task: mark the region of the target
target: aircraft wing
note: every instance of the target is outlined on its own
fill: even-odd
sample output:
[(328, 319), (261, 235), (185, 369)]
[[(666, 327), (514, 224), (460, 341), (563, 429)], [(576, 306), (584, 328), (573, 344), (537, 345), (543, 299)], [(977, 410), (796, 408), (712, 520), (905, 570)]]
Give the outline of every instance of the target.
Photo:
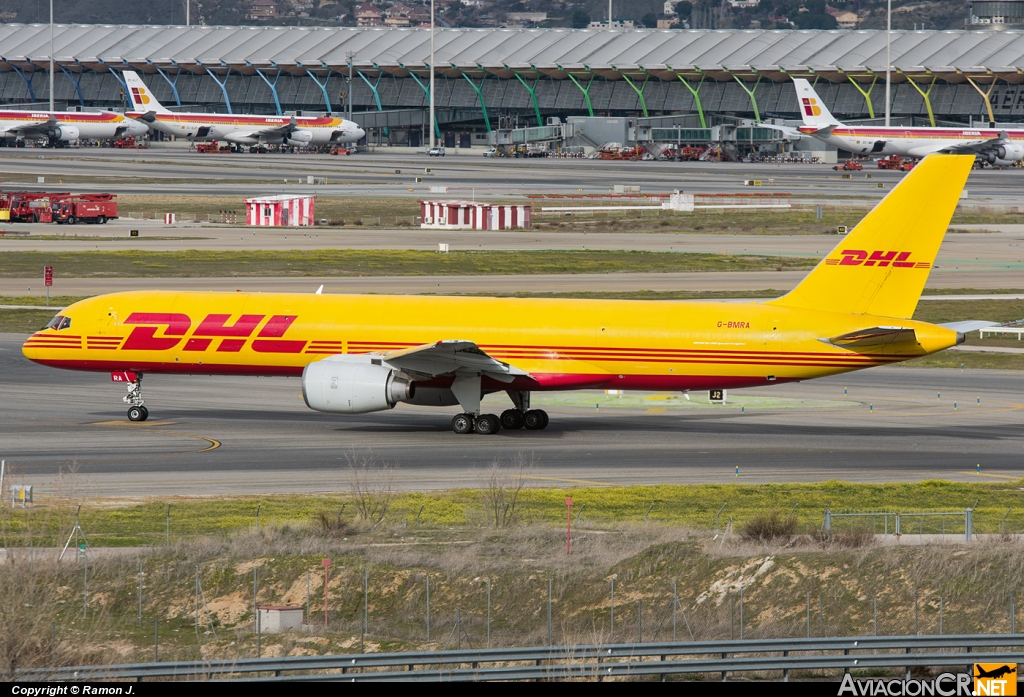
[(981, 154), (986, 152), (999, 145), (1009, 142), (1009, 136), (1004, 130), (998, 137), (984, 140), (970, 141), (936, 151), (947, 154)]
[(8, 133), (15, 133), (21, 136), (30, 137), (40, 137), (47, 136), (58, 127), (58, 122), (52, 114), (47, 121), (38, 121), (18, 126), (8, 129)]
[(434, 377), (455, 373), (459, 371), (480, 373), (503, 382), (510, 382), (515, 376), (528, 376), (527, 372), (491, 357), (473, 342), (462, 340), (444, 340), (409, 348), (393, 351), (383, 354), (383, 358), (389, 365), (415, 377)]
[(873, 348), (900, 343), (917, 343), (915, 329), (892, 326), (880, 326), (855, 331), (826, 339), (819, 339), (822, 341), (843, 348), (855, 350), (863, 348)]
[(246, 136), (254, 138), (282, 138), (286, 137), (297, 128), (297, 122), (294, 116), (292, 116), (289, 123), (285, 125), (252, 131)]

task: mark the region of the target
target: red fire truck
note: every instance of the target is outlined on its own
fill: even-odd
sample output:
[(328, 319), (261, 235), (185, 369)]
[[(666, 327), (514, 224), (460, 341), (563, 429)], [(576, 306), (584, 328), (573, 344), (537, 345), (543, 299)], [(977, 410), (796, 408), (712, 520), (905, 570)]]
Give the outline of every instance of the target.
[(51, 209), (52, 204), (61, 198), (69, 196), (68, 192), (58, 193), (34, 192), (13, 192), (3, 195), (3, 207), (9, 209), (11, 222), (40, 222), (47, 223), (52, 222)]
[(72, 225), (78, 222), (105, 224), (108, 220), (118, 218), (116, 195), (112, 194), (80, 194), (53, 201), (51, 207), (53, 215), (53, 222)]

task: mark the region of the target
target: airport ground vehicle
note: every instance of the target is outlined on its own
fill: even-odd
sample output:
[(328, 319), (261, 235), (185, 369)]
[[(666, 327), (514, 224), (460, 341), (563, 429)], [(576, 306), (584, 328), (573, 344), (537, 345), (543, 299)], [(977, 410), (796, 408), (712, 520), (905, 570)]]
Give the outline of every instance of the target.
[[(23, 344), (23, 355), (36, 363), (59, 368), (110, 373), (113, 380), (127, 385), (128, 419), (143, 420), (149, 415), (140, 394), (143, 374), (172, 374), (301, 377), (302, 394), (309, 408), (338, 415), (391, 410), (399, 403), (462, 408), (450, 424), (455, 433), (493, 434), (499, 429), (543, 429), (548, 415), (530, 406), (531, 392), (597, 389), (692, 391), (751, 387), (794, 382), (903, 361), (941, 351), (964, 342), (964, 333), (995, 324), (984, 320), (934, 324), (911, 319), (975, 159), (974, 155), (930, 155), (892, 189), (790, 293), (776, 299), (748, 302), (602, 300), (416, 296), (136, 291), (97, 296), (70, 305)], [(514, 405), (499, 416), (480, 412), (483, 394), (506, 392)]]
[(863, 165), (856, 160), (848, 159), (841, 165), (836, 165), (832, 168), (837, 171), (859, 171), (863, 170)]
[(902, 158), (898, 155), (893, 155), (879, 159), (877, 164), (878, 169), (902, 171), (906, 172), (911, 170), (915, 165), (914, 161), (906, 158)]
[(14, 222), (43, 223), (52, 222), (52, 204), (62, 198), (70, 196), (70, 193), (24, 192), (13, 192), (0, 195), (0, 207), (9, 210), (9, 219)]
[(497, 157), (497, 148), (493, 147), (486, 149), (483, 153), (483, 157), (490, 158)]
[(445, 147), (435, 147), (431, 148), (427, 151), (427, 156), (436, 156), (445, 157)]
[(58, 199), (50, 205), (55, 223), (73, 225), (79, 222), (101, 224), (118, 217), (118, 209), (114, 194), (81, 194)]

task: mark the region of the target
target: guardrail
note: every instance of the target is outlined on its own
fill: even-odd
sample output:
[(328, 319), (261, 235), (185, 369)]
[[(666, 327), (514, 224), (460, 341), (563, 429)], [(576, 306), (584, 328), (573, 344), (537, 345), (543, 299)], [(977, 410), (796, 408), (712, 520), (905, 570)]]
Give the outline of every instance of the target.
[(821, 638), (596, 645), (338, 655), (203, 661), (163, 662), (98, 666), (23, 669), (16, 672), (16, 680), (91, 680), (165, 678), (208, 678), (250, 675), (242, 680), (314, 681), (325, 680), (380, 681), (475, 681), (586, 678), (705, 673), (720, 673), (723, 680), (731, 673), (758, 671), (783, 671), (784, 680), (792, 670), (852, 669), (898, 667), (909, 673), (912, 666), (956, 666), (968, 670), (972, 663), (1005, 661), (1024, 646), (1024, 634)]

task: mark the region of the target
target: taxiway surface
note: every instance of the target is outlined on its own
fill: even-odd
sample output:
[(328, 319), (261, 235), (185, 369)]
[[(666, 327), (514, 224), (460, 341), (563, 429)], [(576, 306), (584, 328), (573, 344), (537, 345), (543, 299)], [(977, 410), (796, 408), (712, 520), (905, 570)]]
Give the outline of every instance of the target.
[[(138, 425), (127, 422), (120, 399), (123, 390), (105, 375), (59, 371), (34, 365), (20, 355), (21, 335), (0, 335), (0, 439), (13, 483), (35, 484), (41, 493), (72, 489), (79, 496), (161, 496), (211, 494), (261, 494), (347, 490), (347, 458), (373, 455), (398, 467), (397, 485), (406, 489), (476, 487), (489, 463), (521, 455), (535, 461), (530, 477), (535, 485), (652, 484), (665, 482), (906, 481), (935, 478), (1010, 482), (1024, 475), (1024, 372), (974, 371), (888, 367), (803, 383), (731, 392), (725, 406), (699, 405), (666, 395), (627, 394), (624, 403), (599, 392), (533, 396), (535, 404), (548, 410), (552, 423), (545, 432), (504, 431), (494, 436), (454, 435), (448, 421), (458, 410), (400, 406), (393, 411), (356, 416), (326, 415), (310, 411), (302, 402), (298, 379), (148, 376), (143, 387), (151, 419)], [(484, 406), (496, 412), (507, 407), (505, 395), (493, 395)], [(75, 474), (59, 479), (61, 469)]]

